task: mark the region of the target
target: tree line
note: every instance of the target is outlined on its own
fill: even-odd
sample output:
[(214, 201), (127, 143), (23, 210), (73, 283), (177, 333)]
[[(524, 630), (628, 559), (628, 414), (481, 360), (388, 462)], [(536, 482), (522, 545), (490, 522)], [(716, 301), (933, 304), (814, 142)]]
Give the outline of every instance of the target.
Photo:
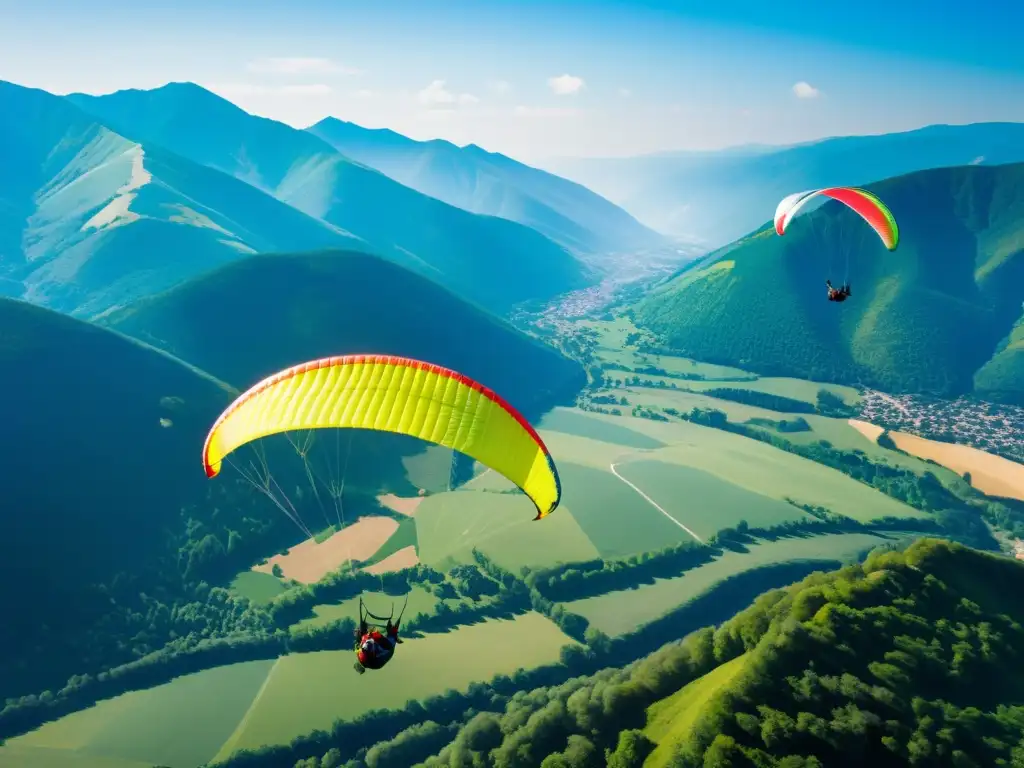
[[(959, 766), (1018, 765), (1024, 758), (1024, 706), (1014, 704), (1021, 681), (1015, 651), (1024, 641), (1024, 566), (943, 541), (924, 539), (901, 551), (876, 551), (861, 565), (811, 574), (795, 585), (762, 593), (746, 609), (714, 628), (707, 626), (623, 666), (560, 678), (552, 670), (538, 687), (517, 690), (504, 679), (476, 687), (472, 694), (447, 694), (441, 699), (462, 697), (468, 708), (456, 716), (438, 700), (406, 705), (422, 715), (392, 736), (356, 749), (338, 744), (318, 754), (296, 757), (295, 768), (396, 768), (418, 764), (428, 768), (601, 768), (639, 768), (656, 745), (643, 733), (648, 708), (726, 662), (741, 664), (740, 673), (718, 687), (670, 756), (672, 767), (774, 765), (799, 768), (847, 765), (907, 766), (944, 765)], [(282, 765), (297, 753), (279, 750)], [(271, 765), (266, 761), (234, 762), (229, 765)], [(379, 712), (397, 726), (402, 718)], [(346, 733), (368, 743), (354, 727)], [(372, 729), (376, 716), (363, 721)]]

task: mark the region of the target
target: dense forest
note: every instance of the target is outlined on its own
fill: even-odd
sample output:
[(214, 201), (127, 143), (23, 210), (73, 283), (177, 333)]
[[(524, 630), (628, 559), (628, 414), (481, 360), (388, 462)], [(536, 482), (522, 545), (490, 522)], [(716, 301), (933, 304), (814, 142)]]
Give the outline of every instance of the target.
[[(487, 768), (639, 768), (657, 745), (646, 730), (649, 708), (726, 664), (735, 666), (729, 679), (717, 685), (700, 711), (685, 713), (689, 723), (662, 745), (673, 768), (721, 767), (928, 766), (1010, 766), (1024, 761), (1024, 707), (1013, 704), (1024, 691), (1024, 679), (1015, 667), (1016, 651), (1024, 641), (1024, 565), (945, 541), (922, 538), (905, 550), (875, 552), (863, 564), (811, 575), (795, 585), (761, 594), (748, 608), (716, 628), (703, 628), (623, 668), (608, 668), (523, 691), (508, 680), (407, 708), (407, 726), (395, 737), (369, 745), (348, 758), (340, 747), (295, 762), (296, 768), (382, 768), (464, 766)], [(234, 760), (231, 765), (268, 764)], [(466, 709), (459, 717), (451, 714), (460, 705)]]

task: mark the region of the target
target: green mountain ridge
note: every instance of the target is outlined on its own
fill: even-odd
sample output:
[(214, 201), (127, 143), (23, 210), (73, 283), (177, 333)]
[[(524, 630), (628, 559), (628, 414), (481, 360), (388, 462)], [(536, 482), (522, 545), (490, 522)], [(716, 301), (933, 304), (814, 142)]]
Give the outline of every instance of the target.
[(366, 241), (376, 253), (439, 281), (469, 300), (504, 314), (517, 302), (548, 298), (586, 285), (591, 273), (565, 249), (528, 227), (497, 217), (475, 215), (413, 190), (366, 166), (346, 158), (327, 143), (308, 132), (250, 114), (192, 83), (173, 83), (150, 91), (126, 90), (103, 96), (72, 94), (66, 98), (118, 132), (145, 144), (156, 144), (189, 159), (236, 177), (313, 217), (329, 223)]
[(473, 145), (460, 147), (443, 140), (415, 141), (387, 129), (369, 129), (334, 118), (327, 118), (306, 130), (327, 142), (344, 155), (379, 171), (407, 186), (470, 212), (494, 216), (518, 222), (542, 233), (564, 246), (577, 252), (596, 254), (662, 245), (665, 239), (638, 222), (624, 211), (583, 186)]
[[(918, 392), (946, 396), (970, 392), (1011, 402), (1024, 402), (1024, 379), (1019, 374), (1019, 329), (1024, 291), (1024, 164), (935, 169), (893, 178), (868, 186), (892, 209), (902, 232), (898, 250), (888, 254), (870, 228), (846, 207), (832, 201), (795, 219), (784, 237), (776, 236), (771, 224), (689, 266), (650, 292), (633, 307), (637, 324), (653, 332), (661, 344), (699, 359), (730, 363), (761, 372), (872, 386), (891, 392)], [(844, 305), (825, 301), (824, 279), (842, 280), (846, 258), (854, 294)]]
[[(785, 590), (761, 596), (754, 605), (714, 633), (714, 656), (733, 667), (695, 711), (678, 714), (678, 728), (659, 747), (669, 760), (649, 760), (643, 765), (801, 766), (1014, 765), (1024, 758), (1024, 710), (1019, 706), (1024, 682), (1015, 664), (1024, 606), (1014, 585), (1024, 585), (1024, 565), (945, 541), (922, 539), (903, 552), (873, 554), (865, 563), (827, 574), (816, 574)], [(714, 677), (722, 666), (692, 684)]]
[(2, 698), (63, 683), (99, 657), (117, 653), (108, 647), (90, 645), (92, 630), (110, 614), (113, 599), (140, 610), (137, 592), (131, 597), (133, 583), (144, 582), (154, 595), (173, 588), (174, 579), (150, 578), (155, 570), (176, 573), (188, 505), (207, 510), (225, 497), (231, 483), (213, 485), (201, 471), (200, 450), (208, 425), (236, 394), (229, 386), (161, 352), (117, 333), (20, 301), (0, 298), (0, 368), (5, 384), (0, 445), (4, 458), (3, 513), (0, 517), (0, 560), (18, 583), (7, 592), (0, 631)]
[(208, 269), (256, 251), (359, 245), (359, 240), (336, 228), (314, 219), (229, 176), (174, 155), (158, 147), (145, 147), (116, 134), (64, 99), (42, 91), (0, 82), (0, 157), (5, 169), (0, 181), (0, 273), (5, 279), (2, 293), (80, 316), (89, 316), (168, 287)]
[(244, 389), (287, 365), (339, 354), (390, 354), (416, 358), (458, 370), (500, 393), (532, 418), (560, 403), (571, 402), (586, 380), (580, 365), (500, 319), (464, 301), (440, 285), (381, 258), (364, 253), (331, 251), (322, 253), (258, 255), (224, 267), (101, 318), (99, 322), (168, 351)]
[(661, 232), (717, 247), (748, 234), (769, 217), (782, 197), (801, 190), (841, 185), (862, 185), (926, 169), (974, 164), (993, 165), (1024, 161), (1024, 123), (979, 123), (964, 125), (934, 125), (910, 131), (877, 135), (834, 137), (790, 146), (730, 148), (722, 151), (673, 153), (622, 159), (555, 159), (545, 165), (553, 171), (577, 181), (626, 209), (644, 223)]

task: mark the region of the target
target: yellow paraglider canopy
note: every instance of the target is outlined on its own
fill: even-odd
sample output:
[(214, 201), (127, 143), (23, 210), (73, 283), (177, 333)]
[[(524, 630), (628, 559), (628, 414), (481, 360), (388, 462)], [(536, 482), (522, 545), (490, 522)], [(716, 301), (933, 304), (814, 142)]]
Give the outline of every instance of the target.
[(553, 459), (536, 431), (519, 412), (493, 391), (459, 373), (421, 361), (384, 355), (356, 355), (326, 358), (296, 365), (266, 378), (238, 397), (217, 419), (205, 440), (202, 460), (208, 477), (216, 477), (227, 455), (248, 442), (282, 432), (328, 428), (356, 428), (405, 434), (461, 452), (502, 474), (521, 489), (537, 506), (537, 520), (547, 516), (558, 506), (561, 494), (560, 482)]

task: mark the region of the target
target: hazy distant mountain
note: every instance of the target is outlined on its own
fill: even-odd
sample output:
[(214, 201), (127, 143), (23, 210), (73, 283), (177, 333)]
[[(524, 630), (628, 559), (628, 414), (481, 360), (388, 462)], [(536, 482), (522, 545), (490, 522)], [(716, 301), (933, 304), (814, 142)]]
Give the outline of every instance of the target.
[(330, 144), (346, 156), (376, 169), (407, 186), (470, 212), (500, 217), (524, 224), (577, 252), (596, 254), (646, 247), (663, 243), (664, 238), (642, 225), (626, 212), (583, 186), (473, 145), (461, 148), (444, 140), (415, 141), (388, 129), (370, 129), (328, 117), (307, 130)]
[[(988, 398), (1024, 403), (1024, 350), (1021, 345), (1022, 307), (1024, 300), (1024, 164), (933, 169), (893, 178), (868, 186), (887, 203), (900, 225), (901, 241), (895, 253), (886, 251), (873, 231), (849, 209), (834, 201), (795, 219), (784, 237), (777, 236), (771, 224), (679, 272), (635, 305), (636, 322), (654, 331), (662, 343), (700, 359), (734, 363), (764, 373), (869, 384), (891, 392), (905, 391), (952, 395), (973, 391)], [(824, 279), (840, 280), (849, 275), (854, 295), (840, 306), (826, 301)]]
[(475, 215), (413, 190), (368, 167), (352, 161), (314, 135), (265, 118), (256, 117), (196, 85), (175, 83), (151, 91), (127, 90), (104, 96), (71, 95), (67, 98), (128, 137), (164, 146), (182, 156), (232, 175), (309, 214), (363, 238), (380, 253), (439, 282), (481, 305), (504, 313), (514, 302), (546, 298), (585, 285), (585, 268), (563, 248), (532, 229), (507, 220)]
[(88, 315), (166, 288), (184, 279), (254, 251), (356, 246), (359, 240), (307, 215), (230, 176), (172, 154), (159, 147), (143, 146), (108, 129), (61, 97), (0, 81), (0, 292), (73, 314)]
[(930, 168), (978, 164), (987, 165), (1024, 161), (1024, 123), (983, 123), (962, 126), (935, 125), (913, 131), (872, 136), (840, 137), (786, 147), (746, 146), (718, 152), (684, 152), (620, 159), (561, 159), (548, 162), (550, 169), (582, 183), (628, 210), (641, 221), (657, 230), (719, 247), (754, 230), (771, 217), (778, 201), (791, 192), (831, 185), (858, 185)]

